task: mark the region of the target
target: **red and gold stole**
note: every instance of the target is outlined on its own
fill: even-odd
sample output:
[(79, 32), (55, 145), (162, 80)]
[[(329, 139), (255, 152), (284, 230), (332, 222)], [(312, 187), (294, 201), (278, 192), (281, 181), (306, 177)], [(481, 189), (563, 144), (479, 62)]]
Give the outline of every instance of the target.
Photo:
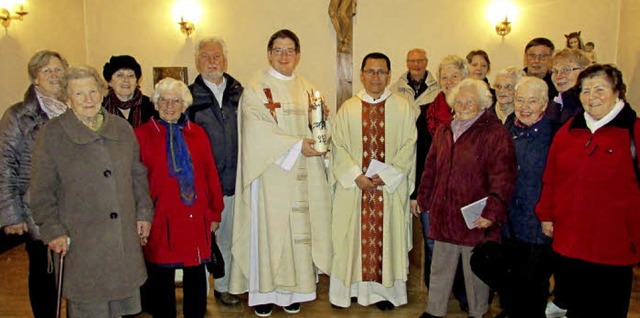
[[(381, 283), (382, 279), (383, 225), (383, 212), (384, 206), (382, 189), (376, 188), (363, 191), (361, 205), (361, 231), (362, 265), (362, 280)], [(362, 101), (362, 129), (363, 151), (362, 167), (368, 167), (373, 159), (375, 159), (381, 162), (385, 162), (385, 101), (375, 104), (370, 104)]]

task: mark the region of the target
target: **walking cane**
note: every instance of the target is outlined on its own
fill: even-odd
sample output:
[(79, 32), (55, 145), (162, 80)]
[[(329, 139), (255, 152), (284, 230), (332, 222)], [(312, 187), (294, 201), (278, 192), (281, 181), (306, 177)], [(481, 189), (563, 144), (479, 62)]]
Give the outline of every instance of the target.
[[(61, 253), (60, 252), (59, 261), (58, 273), (57, 282), (57, 289), (56, 318), (60, 318), (61, 316), (62, 291), (63, 283), (64, 262), (64, 258), (65, 256)], [(67, 237), (67, 246), (71, 245), (70, 244), (70, 239), (71, 238)]]

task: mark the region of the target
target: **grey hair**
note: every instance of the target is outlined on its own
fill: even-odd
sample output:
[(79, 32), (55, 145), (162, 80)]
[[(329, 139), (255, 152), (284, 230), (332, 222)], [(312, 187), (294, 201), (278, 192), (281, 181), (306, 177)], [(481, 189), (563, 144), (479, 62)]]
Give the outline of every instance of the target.
[(468, 62), (463, 58), (459, 56), (455, 55), (448, 55), (440, 62), (437, 75), (439, 81), (440, 80), (441, 74), (443, 69), (447, 66), (454, 66), (462, 72), (464, 78), (468, 78)]
[(61, 84), (62, 92), (66, 93), (65, 97), (68, 98), (69, 96), (69, 82), (73, 80), (89, 78), (93, 78), (97, 85), (100, 90), (101, 95), (104, 96), (107, 92), (108, 88), (107, 84), (104, 80), (100, 73), (93, 67), (88, 65), (75, 65), (68, 67), (65, 73), (61, 80)]
[(519, 80), (516, 86), (516, 96), (519, 89), (529, 88), (534, 90), (539, 96), (546, 105), (549, 101), (548, 92), (548, 86), (545, 81), (539, 78), (531, 76), (525, 76)]
[(427, 55), (427, 51), (425, 49), (419, 48), (414, 48), (410, 50), (407, 53), (408, 56), (411, 52), (418, 52), (423, 53), (426, 57)]
[(66, 70), (69, 66), (68, 61), (57, 52), (48, 50), (41, 50), (34, 54), (32, 58), (28, 61), (28, 73), (30, 78), (33, 83), (38, 75), (39, 71), (43, 68), (50, 62), (51, 58), (57, 58), (60, 60), (64, 70)]
[(227, 58), (227, 47), (226, 43), (222, 38), (216, 37), (209, 37), (201, 40), (196, 44), (195, 49), (195, 59), (197, 64), (198, 57), (202, 48), (207, 44), (211, 44), (210, 43), (219, 45), (222, 49), (223, 55), (226, 60)]
[(562, 61), (563, 62), (575, 63), (577, 65), (582, 68), (585, 68), (592, 63), (582, 50), (576, 49), (565, 48), (565, 49), (558, 51), (553, 57), (553, 64), (555, 64)]
[(454, 102), (457, 96), (461, 89), (466, 89), (468, 88), (473, 89), (477, 96), (480, 103), (480, 108), (484, 110), (492, 106), (492, 96), (487, 85), (484, 81), (470, 78), (466, 78), (453, 88), (450, 94), (446, 98), (447, 103), (453, 108)]
[(495, 79), (497, 80), (498, 77), (502, 76), (506, 76), (511, 78), (515, 81), (513, 82), (518, 82), (521, 78), (526, 76), (526, 75), (522, 68), (517, 67), (513, 66), (509, 66), (501, 70), (496, 74)]
[(155, 106), (156, 105), (162, 93), (173, 90), (179, 94), (184, 106), (188, 107), (192, 105), (193, 101), (193, 98), (189, 89), (187, 85), (183, 82), (169, 77), (167, 77), (156, 83), (154, 91), (151, 97), (151, 100)]

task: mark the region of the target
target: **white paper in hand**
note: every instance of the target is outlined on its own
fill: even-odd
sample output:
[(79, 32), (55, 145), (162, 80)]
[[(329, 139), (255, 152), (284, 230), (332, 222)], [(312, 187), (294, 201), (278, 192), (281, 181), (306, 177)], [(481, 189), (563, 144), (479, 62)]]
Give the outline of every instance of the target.
[(375, 159), (372, 159), (367, 170), (365, 174), (366, 177), (371, 178), (382, 170), (388, 166), (386, 164)]
[(483, 210), (486, 205), (487, 197), (479, 200), (465, 206), (461, 208), (461, 211), (466, 224), (469, 229), (472, 229), (476, 227), (473, 223), (480, 217)]

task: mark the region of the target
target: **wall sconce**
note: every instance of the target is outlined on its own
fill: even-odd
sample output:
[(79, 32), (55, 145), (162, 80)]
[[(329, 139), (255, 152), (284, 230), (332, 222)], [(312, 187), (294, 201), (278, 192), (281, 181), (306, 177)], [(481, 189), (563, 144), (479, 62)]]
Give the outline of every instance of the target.
[(180, 31), (188, 37), (192, 34), (195, 29), (195, 24), (199, 21), (202, 9), (198, 1), (194, 0), (179, 0), (174, 4), (173, 11), (173, 15), (174, 19), (180, 27)]
[(180, 17), (180, 21), (178, 23), (180, 26), (180, 31), (188, 37), (189, 37), (191, 33), (195, 30), (195, 27), (193, 23), (188, 21), (186, 21), (185, 22), (184, 17)]
[(508, 21), (508, 17), (506, 15), (504, 19), (504, 20), (497, 23), (495, 27), (496, 33), (501, 36), (503, 37), (509, 34), (511, 30), (511, 22)]
[[(28, 14), (24, 1), (20, 1), (12, 3), (10, 0), (8, 3), (3, 3), (0, 7), (0, 24), (6, 29), (9, 27), (12, 20), (23, 20), (23, 17)], [(11, 13), (10, 9), (15, 8)]]

